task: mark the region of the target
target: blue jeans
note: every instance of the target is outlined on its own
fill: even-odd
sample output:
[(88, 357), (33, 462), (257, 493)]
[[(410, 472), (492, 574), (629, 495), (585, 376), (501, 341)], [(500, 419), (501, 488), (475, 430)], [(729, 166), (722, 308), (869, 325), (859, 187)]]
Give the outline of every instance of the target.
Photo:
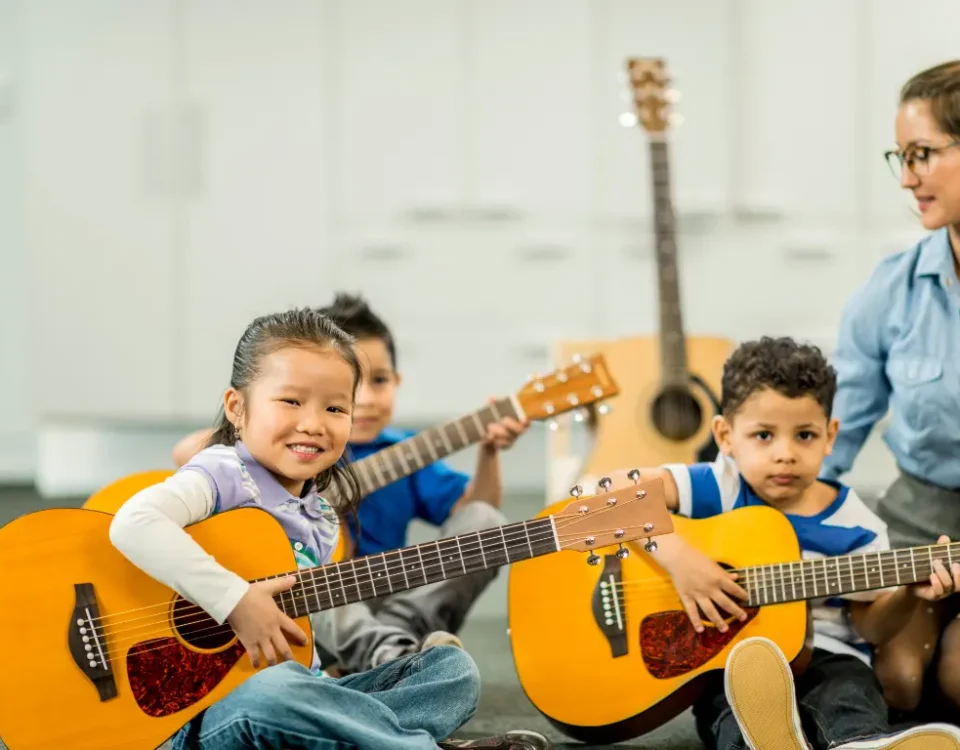
[(465, 651), (451, 646), (438, 646), (385, 663), (372, 670), (336, 679), (316, 675), (298, 663), (287, 662), (262, 670), (187, 725), (173, 739), (174, 750), (437, 750), (437, 742), (451, 735), (476, 712), (481, 682), (476, 664)]

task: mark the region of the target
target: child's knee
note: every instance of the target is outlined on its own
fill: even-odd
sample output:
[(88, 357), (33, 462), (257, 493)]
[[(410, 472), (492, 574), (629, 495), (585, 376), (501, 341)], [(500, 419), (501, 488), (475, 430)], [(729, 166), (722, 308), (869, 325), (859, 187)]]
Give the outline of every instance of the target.
[(924, 682), (925, 664), (922, 656), (910, 653), (892, 652), (875, 662), (875, 673), (883, 689), (884, 696), (888, 704), (894, 708), (907, 711), (915, 710), (921, 701)]

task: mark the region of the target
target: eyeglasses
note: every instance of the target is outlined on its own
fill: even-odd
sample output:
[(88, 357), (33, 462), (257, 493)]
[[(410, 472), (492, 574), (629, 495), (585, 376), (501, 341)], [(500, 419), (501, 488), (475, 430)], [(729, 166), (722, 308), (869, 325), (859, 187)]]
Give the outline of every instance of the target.
[(902, 176), (904, 165), (916, 176), (921, 177), (930, 173), (932, 159), (937, 154), (947, 149), (960, 146), (960, 141), (950, 143), (940, 147), (924, 146), (915, 146), (908, 149), (905, 153), (895, 150), (885, 151), (884, 157), (894, 176), (899, 180)]

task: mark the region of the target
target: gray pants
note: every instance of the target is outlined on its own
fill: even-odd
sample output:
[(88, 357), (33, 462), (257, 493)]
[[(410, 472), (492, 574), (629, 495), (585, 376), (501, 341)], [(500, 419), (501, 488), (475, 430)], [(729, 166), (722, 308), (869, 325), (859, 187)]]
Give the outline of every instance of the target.
[[(422, 639), (429, 633), (440, 630), (455, 633), (460, 629), (472, 605), (498, 573), (498, 568), (439, 582), (372, 600), (350, 604), (311, 616), (315, 641), (326, 667), (335, 660), (345, 672), (365, 671), (394, 658), (417, 650)], [(465, 505), (450, 516), (440, 529), (440, 539), (507, 524), (506, 519), (498, 509), (482, 501), (474, 501)]]
[(877, 513), (888, 526), (891, 547), (898, 548), (935, 544), (939, 536), (945, 534), (953, 540), (960, 540), (960, 491), (944, 489), (901, 471), (900, 475), (877, 502)]

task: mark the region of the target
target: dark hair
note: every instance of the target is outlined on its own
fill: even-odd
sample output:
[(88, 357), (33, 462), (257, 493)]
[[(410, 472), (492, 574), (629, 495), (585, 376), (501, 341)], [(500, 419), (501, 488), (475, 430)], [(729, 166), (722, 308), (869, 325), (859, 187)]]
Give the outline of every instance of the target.
[(749, 397), (758, 391), (769, 388), (789, 398), (812, 396), (822, 408), (826, 416), (830, 417), (837, 388), (836, 371), (827, 361), (818, 347), (799, 343), (788, 337), (764, 337), (758, 340), (742, 343), (725, 362), (721, 382), (721, 409), (724, 416), (732, 417)]
[[(259, 317), (249, 324), (240, 339), (235, 350), (229, 386), (242, 392), (258, 378), (263, 357), (286, 347), (333, 349), (350, 365), (354, 373), (354, 392), (360, 381), (362, 369), (354, 347), (354, 338), (341, 329), (328, 317), (313, 309), (301, 308)], [(361, 492), (357, 477), (345, 454), (335, 464), (315, 477), (316, 491), (322, 492), (332, 485), (336, 493), (336, 507), (340, 516), (355, 515)], [(221, 445), (235, 445), (238, 439), (237, 428), (228, 420), (222, 403), (213, 432), (206, 446)]]
[(357, 339), (371, 338), (381, 340), (387, 349), (392, 367), (396, 369), (397, 359), (395, 343), (391, 332), (384, 320), (374, 313), (367, 302), (359, 295), (340, 292), (335, 295), (334, 302), (330, 305), (319, 309), (320, 313), (329, 317), (342, 329)]
[(942, 131), (956, 138), (960, 138), (960, 60), (954, 60), (937, 65), (914, 75), (902, 88), (900, 94), (900, 104), (913, 100), (923, 100), (929, 102), (931, 114)]

